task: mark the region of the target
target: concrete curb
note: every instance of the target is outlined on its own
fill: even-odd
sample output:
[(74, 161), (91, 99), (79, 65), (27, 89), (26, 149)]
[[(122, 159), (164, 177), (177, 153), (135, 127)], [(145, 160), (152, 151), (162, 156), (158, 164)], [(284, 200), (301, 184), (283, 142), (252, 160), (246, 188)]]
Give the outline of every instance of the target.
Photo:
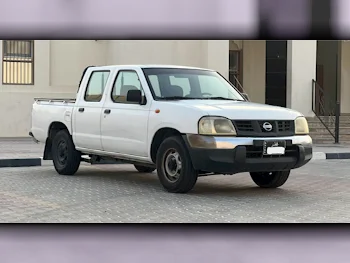
[(346, 159), (350, 159), (350, 152), (336, 153), (331, 153), (317, 152), (313, 152), (313, 156), (312, 160), (329, 160)]
[(350, 152), (345, 152), (343, 153), (326, 153), (326, 159), (350, 159)]
[(15, 159), (0, 159), (0, 167), (29, 167), (38, 166), (42, 166), (42, 158), (17, 158)]

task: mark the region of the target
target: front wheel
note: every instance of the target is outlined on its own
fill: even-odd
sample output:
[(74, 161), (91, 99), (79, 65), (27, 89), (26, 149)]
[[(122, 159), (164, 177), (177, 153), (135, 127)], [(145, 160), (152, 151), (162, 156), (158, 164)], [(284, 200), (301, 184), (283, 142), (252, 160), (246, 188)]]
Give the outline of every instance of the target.
[(157, 173), (160, 181), (163, 186), (168, 192), (177, 193), (185, 193), (189, 192), (193, 188), (196, 183), (198, 176), (198, 172), (193, 167), (191, 159), (187, 149), (181, 137), (179, 136), (174, 136), (168, 138), (163, 141), (158, 150), (157, 155), (156, 161)]
[(52, 157), (55, 169), (59, 174), (64, 175), (74, 175), (77, 171), (80, 165), (81, 161), (81, 154), (75, 148), (74, 144), (70, 135), (67, 130), (60, 130), (55, 136), (52, 143)]
[(277, 188), (285, 184), (285, 183), (288, 179), (290, 174), (290, 171), (280, 171), (276, 172), (254, 172), (250, 173), (251, 177), (255, 184), (262, 188)]

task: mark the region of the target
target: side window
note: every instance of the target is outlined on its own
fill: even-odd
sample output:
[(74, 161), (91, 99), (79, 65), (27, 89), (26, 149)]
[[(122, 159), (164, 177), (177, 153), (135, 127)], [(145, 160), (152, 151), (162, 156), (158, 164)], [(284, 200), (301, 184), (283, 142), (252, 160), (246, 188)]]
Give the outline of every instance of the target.
[(183, 91), (183, 96), (186, 96), (190, 94), (191, 92), (191, 86), (188, 78), (175, 78), (174, 76), (170, 76), (170, 84), (172, 85), (181, 87)]
[(121, 103), (131, 103), (126, 101), (127, 94), (129, 90), (136, 90), (134, 89), (142, 90), (140, 81), (138, 75), (135, 71), (120, 71), (117, 75), (113, 86), (112, 93), (111, 97), (114, 102)]
[(149, 81), (150, 81), (154, 92), (157, 97), (161, 97), (161, 94), (159, 85), (159, 81), (157, 75), (150, 75), (149, 77), (148, 75)]
[(86, 90), (84, 98), (85, 101), (90, 102), (100, 102), (102, 98), (105, 87), (110, 73), (109, 71), (94, 71), (90, 76), (90, 77)]

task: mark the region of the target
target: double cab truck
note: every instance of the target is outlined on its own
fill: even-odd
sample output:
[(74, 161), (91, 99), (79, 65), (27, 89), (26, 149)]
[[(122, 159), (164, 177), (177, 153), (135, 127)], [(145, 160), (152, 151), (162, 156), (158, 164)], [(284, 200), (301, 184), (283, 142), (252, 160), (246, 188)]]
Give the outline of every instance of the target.
[(75, 99), (35, 99), (32, 110), (32, 124), (30, 134), (36, 142), (46, 143), (42, 159), (52, 160), (57, 173), (64, 175), (75, 175), (82, 161), (94, 164), (110, 160), (133, 164), (137, 171), (144, 173), (151, 173), (156, 170), (160, 182), (167, 191), (175, 193), (186, 193), (193, 188), (199, 176), (221, 174), (233, 174), (249, 172), (254, 183), (263, 188), (276, 188), (281, 186), (289, 179), (290, 171), (308, 163), (312, 157), (312, 143), (306, 118), (300, 113), (290, 109), (250, 102), (246, 94), (241, 93), (228, 81), (214, 70), (189, 67), (157, 65), (114, 65), (110, 66), (87, 67), (83, 73), (77, 94)]

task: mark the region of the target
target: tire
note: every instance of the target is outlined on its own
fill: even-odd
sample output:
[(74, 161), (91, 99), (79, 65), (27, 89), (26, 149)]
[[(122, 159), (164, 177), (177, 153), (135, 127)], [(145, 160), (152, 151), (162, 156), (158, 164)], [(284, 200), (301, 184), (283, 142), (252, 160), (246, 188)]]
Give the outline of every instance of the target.
[(150, 167), (149, 167), (138, 165), (134, 165), (135, 168), (138, 172), (143, 173), (151, 173), (157, 169)]
[[(191, 159), (187, 149), (181, 137), (179, 136), (174, 136), (165, 139), (161, 144), (158, 150), (156, 160), (156, 164), (158, 177), (162, 185), (168, 192), (175, 193), (185, 193), (189, 192), (193, 188), (197, 181), (198, 176), (198, 172), (193, 167)], [(172, 172), (177, 175), (171, 177), (170, 170), (177, 170)]]
[(67, 130), (60, 130), (55, 136), (52, 143), (52, 157), (55, 169), (58, 174), (65, 175), (74, 175), (79, 168), (81, 161), (81, 154), (75, 148), (74, 144), (70, 135)]
[(277, 172), (258, 172), (250, 173), (251, 177), (255, 184), (262, 188), (277, 188), (285, 184), (289, 177), (290, 173), (290, 171), (279, 171)]

